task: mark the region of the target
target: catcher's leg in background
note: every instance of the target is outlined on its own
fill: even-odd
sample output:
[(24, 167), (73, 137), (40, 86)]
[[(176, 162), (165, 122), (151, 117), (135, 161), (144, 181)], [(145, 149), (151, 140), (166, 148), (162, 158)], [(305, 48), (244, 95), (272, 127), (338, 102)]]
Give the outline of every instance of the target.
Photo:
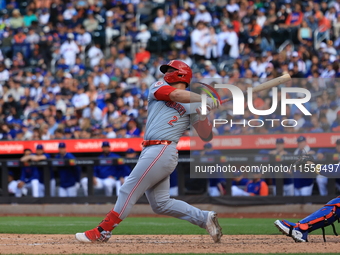
[(325, 227), (332, 225), (334, 233), (337, 235), (335, 231), (334, 222), (339, 219), (340, 215), (340, 197), (338, 197), (326, 203), (326, 205), (310, 215), (296, 223), (292, 223), (288, 221), (284, 220), (276, 220), (274, 223), (277, 228), (284, 234), (291, 237), (298, 242), (308, 242), (308, 233), (320, 228), (322, 228), (323, 232), (324, 239), (325, 241), (324, 228)]
[(109, 212), (104, 220), (99, 225), (97, 228), (81, 233), (76, 233), (76, 239), (82, 242), (101, 241), (107, 241), (109, 238), (114, 227), (116, 227), (122, 220), (128, 216), (133, 206), (137, 201), (145, 192), (147, 190), (171, 174), (171, 172), (176, 168), (178, 157), (176, 146), (174, 143), (169, 145), (156, 145), (145, 148), (142, 152), (138, 162), (128, 178), (120, 189), (119, 195), (115, 205), (114, 209)]

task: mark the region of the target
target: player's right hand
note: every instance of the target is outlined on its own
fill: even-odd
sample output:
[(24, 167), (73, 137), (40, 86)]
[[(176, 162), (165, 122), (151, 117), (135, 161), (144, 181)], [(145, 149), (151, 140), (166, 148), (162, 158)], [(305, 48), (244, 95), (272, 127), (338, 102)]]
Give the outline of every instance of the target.
[(207, 106), (208, 110), (211, 110), (216, 109), (220, 107), (220, 103), (218, 99), (207, 98)]

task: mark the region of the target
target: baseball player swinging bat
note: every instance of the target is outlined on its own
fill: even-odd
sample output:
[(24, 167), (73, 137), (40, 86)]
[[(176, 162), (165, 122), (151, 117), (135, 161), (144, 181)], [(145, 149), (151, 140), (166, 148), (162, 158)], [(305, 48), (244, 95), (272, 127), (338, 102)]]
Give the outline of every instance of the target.
[[(170, 186), (169, 177), (178, 164), (178, 156), (177, 145), (180, 138), (189, 127), (193, 126), (202, 140), (206, 142), (213, 138), (212, 126), (206, 116), (202, 116), (195, 112), (198, 108), (193, 108), (191, 102), (200, 103), (201, 95), (187, 90), (192, 78), (192, 70), (188, 65), (179, 60), (171, 60), (168, 64), (160, 66), (160, 71), (165, 74), (163, 79), (155, 82), (149, 87), (148, 102), (148, 114), (143, 143), (143, 149), (138, 162), (120, 190), (114, 207), (96, 227), (84, 232), (76, 233), (75, 238), (82, 243), (97, 242), (107, 242), (111, 236), (113, 231), (130, 213), (133, 206), (144, 193), (149, 201), (151, 207), (155, 213), (166, 215), (185, 220), (207, 230), (215, 243), (220, 242), (223, 235), (221, 226), (218, 224), (217, 212), (202, 210), (182, 201), (170, 198), (169, 190)], [(215, 109), (219, 106), (210, 97), (207, 103), (211, 109)]]
[[(289, 74), (285, 74), (281, 76), (271, 80), (259, 85), (253, 89), (253, 92), (259, 92), (263, 90), (269, 89), (271, 88), (287, 82), (291, 80), (291, 76)], [(221, 99), (215, 88), (212, 86), (201, 82), (197, 82), (200, 84), (206, 87), (215, 94), (220, 103), (221, 104), (225, 103), (229, 101), (233, 100), (233, 98), (230, 98), (222, 100)]]

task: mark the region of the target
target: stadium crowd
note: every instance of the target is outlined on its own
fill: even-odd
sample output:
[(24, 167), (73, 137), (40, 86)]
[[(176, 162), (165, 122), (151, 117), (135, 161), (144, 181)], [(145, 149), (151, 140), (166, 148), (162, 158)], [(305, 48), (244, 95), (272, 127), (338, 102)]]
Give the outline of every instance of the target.
[[(299, 125), (286, 131), (283, 127), (264, 127), (260, 129), (239, 128), (235, 129), (215, 129), (216, 134), (224, 134), (300, 132), (336, 132), (340, 130), (340, 81), (336, 79), (340, 74), (339, 64), (340, 36), (340, 1), (301, 1), (287, 0), (271, 1), (225, 0), (213, 1), (195, 0), (191, 1), (101, 0), (0, 0), (0, 112), (1, 116), (0, 139), (5, 140), (94, 138), (134, 137), (143, 135), (147, 112), (148, 86), (162, 76), (157, 67), (171, 59), (181, 59), (193, 68), (194, 80), (221, 81), (239, 85), (243, 90), (256, 84), (252, 80), (270, 79), (284, 73), (290, 73), (296, 80), (288, 86), (301, 86), (312, 91), (312, 100), (305, 106), (312, 112), (313, 116), (304, 116), (295, 108), (288, 108), (287, 118), (295, 118)], [(254, 104), (257, 109), (268, 109), (271, 105), (271, 99), (267, 92), (254, 95)], [(247, 111), (244, 118), (254, 118)]]

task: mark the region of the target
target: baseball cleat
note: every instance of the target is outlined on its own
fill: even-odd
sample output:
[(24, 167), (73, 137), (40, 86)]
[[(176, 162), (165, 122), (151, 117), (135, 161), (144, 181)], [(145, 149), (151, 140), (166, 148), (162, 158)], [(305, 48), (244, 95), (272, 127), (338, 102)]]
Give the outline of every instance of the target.
[(219, 224), (218, 221), (217, 215), (215, 212), (211, 211), (212, 212), (209, 212), (206, 224), (206, 229), (214, 241), (215, 243), (219, 243), (223, 235), (222, 233), (222, 229)]
[(97, 242), (107, 242), (111, 236), (111, 232), (107, 231), (104, 231), (104, 230), (100, 232), (98, 229), (98, 227), (95, 228), (81, 233), (76, 233), (75, 238), (80, 242), (86, 243)]
[(276, 220), (274, 223), (274, 225), (278, 228), (281, 233), (293, 238), (296, 242), (308, 242), (307, 238), (308, 234), (308, 230), (304, 231), (299, 228), (298, 224), (292, 223), (285, 220), (279, 221), (281, 220)]

